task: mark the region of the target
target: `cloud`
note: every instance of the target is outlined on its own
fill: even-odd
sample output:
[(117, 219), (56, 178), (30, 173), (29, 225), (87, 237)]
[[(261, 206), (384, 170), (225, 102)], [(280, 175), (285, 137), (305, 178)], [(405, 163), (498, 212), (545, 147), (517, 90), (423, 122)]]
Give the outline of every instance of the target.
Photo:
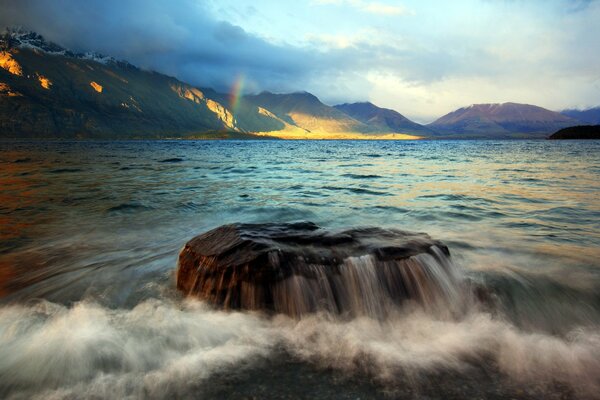
[(363, 10), (367, 12), (375, 14), (390, 15), (405, 15), (410, 13), (405, 7), (399, 6), (388, 5), (380, 3), (364, 3), (361, 8)]
[(15, 2), (2, 0), (0, 4), (3, 12), (0, 16), (0, 23), (4, 25), (19, 25), (39, 32), (49, 39), (70, 48), (77, 50), (92, 50), (127, 60), (142, 67), (158, 70), (198, 85), (210, 85), (226, 91), (237, 75), (244, 74), (255, 88), (282, 86), (289, 89), (289, 82), (311, 72), (307, 66), (313, 58), (309, 52), (301, 49), (278, 46), (249, 33), (240, 27), (216, 18), (203, 3), (191, 0), (182, 0), (174, 3), (169, 1), (121, 0), (94, 0), (83, 2), (72, 0), (26, 0)]
[(319, 5), (346, 5), (367, 13), (385, 15), (392, 16), (413, 14), (408, 9), (401, 5), (393, 5), (375, 2), (360, 0), (315, 0), (312, 4)]
[[(227, 21), (222, 20), (204, 3), (191, 0), (180, 0), (174, 4), (168, 1), (120, 0), (92, 0), (84, 2), (73, 0), (24, 0), (17, 2), (0, 0), (3, 12), (0, 16), (0, 25), (18, 25), (37, 31), (49, 39), (67, 47), (80, 51), (92, 50), (127, 60), (142, 67), (156, 70), (200, 86), (211, 86), (226, 92), (238, 75), (245, 75), (248, 90), (293, 91), (307, 89), (330, 98), (337, 98), (336, 92), (329, 96), (321, 90), (321, 84), (335, 79), (344, 80), (343, 76), (365, 81), (360, 74), (371, 67), (377, 50), (365, 44), (365, 36), (356, 40), (357, 48), (350, 46), (354, 41), (344, 42), (343, 36), (328, 38), (330, 43), (319, 50), (316, 46), (295, 46), (284, 43), (276, 44)], [(328, 36), (322, 36), (320, 40), (322, 45)], [(327, 83), (327, 87), (339, 86)], [(335, 40), (337, 45), (330, 48)]]
[[(238, 75), (244, 75), (248, 91), (269, 90), (279, 92), (307, 90), (329, 103), (369, 100), (423, 121), (430, 120), (459, 106), (475, 103), (506, 101), (527, 102), (553, 109), (600, 104), (600, 53), (594, 50), (600, 47), (600, 2), (558, 0), (548, 3), (490, 0), (460, 0), (435, 4), (414, 0), (404, 0), (403, 4), (360, 0), (314, 0), (308, 3), (259, 0), (242, 6), (238, 0), (201, 1), (193, 0), (164, 1), (158, 0), (0, 0), (0, 25), (20, 25), (37, 31), (53, 41), (76, 50), (92, 50), (127, 60), (137, 65), (171, 75), (193, 84), (227, 92)], [(388, 18), (395, 15), (407, 16), (399, 19)]]

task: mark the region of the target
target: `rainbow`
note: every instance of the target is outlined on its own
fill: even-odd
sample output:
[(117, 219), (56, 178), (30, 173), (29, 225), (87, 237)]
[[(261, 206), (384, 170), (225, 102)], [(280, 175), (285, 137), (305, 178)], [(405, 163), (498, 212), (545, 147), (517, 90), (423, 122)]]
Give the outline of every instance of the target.
[(229, 96), (230, 110), (235, 118), (237, 111), (242, 95), (244, 84), (245, 78), (243, 74), (239, 74), (233, 84)]

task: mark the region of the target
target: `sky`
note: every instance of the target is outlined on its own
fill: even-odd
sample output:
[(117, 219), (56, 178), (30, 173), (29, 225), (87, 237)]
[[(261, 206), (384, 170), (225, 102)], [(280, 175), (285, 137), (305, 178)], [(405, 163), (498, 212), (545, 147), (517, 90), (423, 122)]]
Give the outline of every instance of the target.
[(37, 31), (48, 39), (75, 50), (95, 51), (127, 60), (136, 65), (171, 75), (192, 84), (228, 91), (237, 82), (243, 82), (245, 93), (309, 91), (330, 105), (346, 102), (370, 101), (379, 106), (394, 109), (419, 123), (429, 122), (451, 111), (470, 104), (512, 102), (535, 104), (549, 109), (586, 108), (600, 104), (600, 0), (439, 0), (293, 0), (0, 0), (0, 26), (18, 26)]

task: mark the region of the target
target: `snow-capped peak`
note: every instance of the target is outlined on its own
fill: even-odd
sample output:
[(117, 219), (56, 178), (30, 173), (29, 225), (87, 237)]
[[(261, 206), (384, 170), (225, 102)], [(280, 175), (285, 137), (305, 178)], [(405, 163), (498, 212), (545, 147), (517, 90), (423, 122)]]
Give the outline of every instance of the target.
[(81, 53), (72, 51), (54, 43), (46, 40), (43, 36), (35, 32), (16, 27), (17, 28), (7, 28), (4, 33), (0, 36), (0, 48), (27, 48), (53, 55), (60, 55), (79, 59), (90, 60), (105, 64), (111, 63), (120, 64), (129, 64), (123, 61), (119, 61), (112, 57), (94, 52), (89, 52)]
[(28, 48), (45, 52), (50, 53), (64, 54), (66, 50), (60, 46), (50, 42), (48, 42), (40, 35), (34, 32), (24, 30), (20, 28), (9, 28), (2, 34), (3, 43), (7, 48), (13, 47)]

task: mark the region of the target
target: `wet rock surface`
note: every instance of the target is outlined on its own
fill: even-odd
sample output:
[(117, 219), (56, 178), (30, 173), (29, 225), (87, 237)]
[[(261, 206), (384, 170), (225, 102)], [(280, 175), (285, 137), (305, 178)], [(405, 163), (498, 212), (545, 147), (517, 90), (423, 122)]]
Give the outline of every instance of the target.
[(341, 314), (382, 316), (386, 314), (392, 304), (408, 300), (415, 300), (427, 306), (435, 306), (457, 294), (459, 277), (449, 258), (449, 250), (444, 244), (431, 238), (426, 234), (374, 227), (329, 231), (309, 222), (294, 223), (238, 224), (225, 225), (202, 234), (189, 241), (180, 253), (176, 286), (186, 294), (198, 297), (228, 309), (265, 309), (297, 316), (321, 310)]

